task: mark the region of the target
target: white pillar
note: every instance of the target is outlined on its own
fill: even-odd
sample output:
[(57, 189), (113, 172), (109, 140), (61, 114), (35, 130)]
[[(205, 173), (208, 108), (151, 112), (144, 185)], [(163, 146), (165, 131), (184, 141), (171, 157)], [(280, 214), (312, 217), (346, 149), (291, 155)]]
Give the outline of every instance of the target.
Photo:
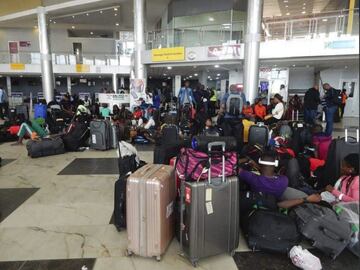
[(72, 92), (71, 77), (69, 76), (67, 76), (67, 91), (71, 96)]
[(226, 88), (227, 80), (221, 80), (220, 84), (221, 98), (226, 92)]
[(203, 86), (204, 84), (205, 88), (207, 87), (208, 75), (209, 74), (205, 71), (201, 71), (203, 72), (200, 72), (199, 77), (199, 81)]
[(174, 89), (173, 94), (174, 92), (174, 96), (178, 97), (181, 86), (181, 75), (176, 75), (174, 79)]
[(12, 91), (11, 77), (10, 76), (6, 76), (6, 80), (7, 92), (8, 97), (10, 97), (12, 92)]
[(125, 79), (126, 78), (122, 77), (120, 79), (120, 88), (125, 88)]
[(38, 7), (37, 11), (38, 15), (38, 22), (40, 53), (41, 61), (42, 81), (42, 85), (44, 97), (48, 103), (54, 99), (54, 76), (52, 66), (52, 58), (49, 46), (48, 34), (47, 29), (46, 12), (44, 7)]
[(134, 27), (135, 49), (135, 61), (134, 65), (135, 65), (134, 69), (135, 73), (135, 78), (139, 79), (143, 79), (146, 85), (146, 68), (144, 64), (142, 62), (142, 52), (144, 51), (145, 47), (145, 37), (144, 39), (145, 31), (145, 0), (134, 0)]
[(261, 36), (261, 25), (263, 10), (263, 0), (248, 0), (247, 19), (247, 30), (245, 38), (245, 50), (244, 79), (244, 89), (247, 100), (253, 103), (256, 97), (258, 92), (259, 70), (259, 55)]
[(112, 80), (113, 89), (115, 93), (118, 93), (118, 81), (117, 74), (115, 73), (113, 73)]

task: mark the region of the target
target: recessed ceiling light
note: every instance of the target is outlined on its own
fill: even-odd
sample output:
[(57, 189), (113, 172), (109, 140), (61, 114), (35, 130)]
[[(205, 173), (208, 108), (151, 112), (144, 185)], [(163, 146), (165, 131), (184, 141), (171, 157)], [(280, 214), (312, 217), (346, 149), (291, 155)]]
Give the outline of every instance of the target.
[(166, 77), (167, 75), (168, 74), (164, 74), (162, 75)]
[(306, 11), (302, 11), (302, 14), (306, 14)]
[(172, 78), (170, 77), (166, 78), (169, 80)]
[(70, 27), (73, 29), (75, 29), (75, 26)]
[(75, 17), (73, 14), (72, 18), (74, 19)]
[(217, 74), (217, 76), (220, 76), (222, 74)]
[(306, 5), (306, 3), (303, 3), (303, 5)]
[(288, 3), (288, 0), (284, 0), (284, 3)]
[(212, 22), (216, 20), (212, 17), (208, 17), (210, 18), (208, 20)]
[(152, 76), (149, 76), (149, 79), (152, 79)]
[(100, 75), (99, 78), (102, 78)]
[(52, 22), (52, 19), (48, 20), (51, 22)]
[(349, 66), (345, 66), (345, 69), (349, 68), (347, 67)]
[(198, 76), (197, 72), (196, 74), (195, 72), (194, 76)]
[(276, 63), (275, 65), (272, 66), (277, 67)]
[(307, 7), (302, 7), (303, 10), (307, 9), (305, 8)]
[(114, 8), (114, 11), (117, 11), (118, 9), (119, 8)]
[(90, 31), (90, 35), (93, 35), (95, 33), (91, 32)]
[(210, 77), (212, 76), (208, 76), (208, 79), (212, 78)]
[(167, 69), (170, 70), (173, 68), (170, 66), (168, 66)]
[(117, 26), (119, 26), (119, 23), (114, 24)]
[(86, 16), (89, 16), (89, 13), (86, 13)]
[(290, 6), (286, 5), (285, 7), (288, 8)]
[(24, 75), (20, 75), (21, 79), (23, 76)]
[(217, 68), (221, 67), (218, 65), (213, 66), (216, 68)]
[(296, 65), (294, 64), (291, 66), (296, 67)]
[(115, 13), (114, 16), (117, 16), (119, 14)]
[(56, 24), (56, 21), (52, 22), (55, 24)]
[(104, 12), (101, 10), (100, 13), (101, 14)]
[(190, 75), (189, 78), (190, 78), (194, 77)]
[(289, 12), (285, 14), (288, 16), (291, 14)]
[(327, 22), (328, 20), (329, 19), (325, 18), (321, 20), (324, 22)]

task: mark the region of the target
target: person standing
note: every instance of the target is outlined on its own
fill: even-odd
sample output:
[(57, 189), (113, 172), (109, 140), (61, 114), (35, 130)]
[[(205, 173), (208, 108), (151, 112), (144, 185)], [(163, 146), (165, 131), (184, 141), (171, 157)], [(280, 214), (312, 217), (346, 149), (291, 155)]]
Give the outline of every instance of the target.
[(320, 100), (319, 86), (315, 84), (315, 86), (311, 88), (305, 93), (304, 102), (304, 117), (305, 123), (312, 124), (314, 124), (315, 118), (316, 120), (318, 105), (319, 105), (321, 101)]
[(344, 113), (346, 104), (348, 97), (346, 93), (346, 89), (343, 89), (341, 95), (341, 102), (342, 102), (340, 106), (341, 106), (341, 118), (343, 118)]
[(335, 114), (338, 110), (338, 105), (339, 107), (338, 100), (339, 96), (336, 89), (333, 88), (330, 84), (326, 83), (324, 85), (323, 83), (323, 88), (325, 91), (325, 98), (324, 96), (325, 101), (325, 105), (324, 109), (326, 120), (326, 128), (325, 132), (326, 136), (331, 136), (333, 131), (334, 117)]
[(0, 118), (3, 119), (4, 119), (4, 114), (6, 114), (7, 97), (6, 92), (0, 84)]
[(191, 90), (189, 81), (186, 81), (184, 87), (183, 87), (180, 89), (178, 98), (180, 106), (182, 107), (186, 104), (188, 104), (192, 106), (195, 106), (196, 104), (192, 89)]

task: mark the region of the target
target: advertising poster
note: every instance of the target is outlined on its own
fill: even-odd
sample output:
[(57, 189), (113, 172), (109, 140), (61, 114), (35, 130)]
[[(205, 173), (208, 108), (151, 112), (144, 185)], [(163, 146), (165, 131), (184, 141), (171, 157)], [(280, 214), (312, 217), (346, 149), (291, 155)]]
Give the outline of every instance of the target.
[(140, 79), (131, 79), (130, 82), (130, 107), (132, 111), (135, 107), (140, 106), (143, 101), (148, 104), (152, 104), (152, 100), (149, 95), (148, 96), (145, 90), (145, 85), (144, 80)]

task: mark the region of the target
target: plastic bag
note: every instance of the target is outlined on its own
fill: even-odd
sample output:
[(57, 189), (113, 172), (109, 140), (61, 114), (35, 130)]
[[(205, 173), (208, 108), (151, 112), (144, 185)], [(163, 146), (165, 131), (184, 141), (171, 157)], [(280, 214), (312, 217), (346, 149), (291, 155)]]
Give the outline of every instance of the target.
[(338, 214), (340, 219), (345, 221), (349, 223), (351, 226), (353, 234), (352, 235), (351, 240), (349, 244), (349, 248), (353, 246), (359, 242), (359, 203), (357, 202), (339, 202), (333, 206), (333, 208), (337, 214)]
[(301, 246), (295, 246), (289, 251), (289, 256), (292, 262), (295, 266), (300, 268), (304, 270), (321, 270), (322, 266), (319, 258), (310, 253), (307, 249), (303, 249)]

